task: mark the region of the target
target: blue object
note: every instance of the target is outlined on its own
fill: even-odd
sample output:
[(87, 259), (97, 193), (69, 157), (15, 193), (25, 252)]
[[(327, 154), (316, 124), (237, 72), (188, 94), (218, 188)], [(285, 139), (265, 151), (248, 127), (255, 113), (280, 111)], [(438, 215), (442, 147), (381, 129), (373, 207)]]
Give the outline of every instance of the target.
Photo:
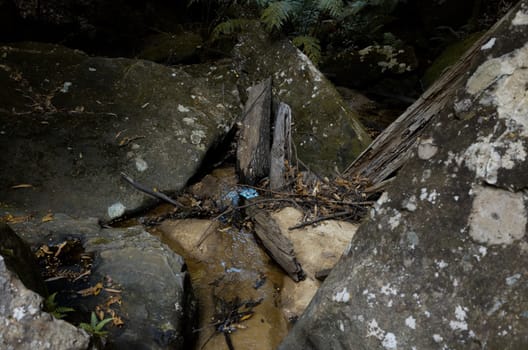
[(246, 199), (251, 199), (257, 197), (258, 197), (258, 193), (255, 189), (251, 188), (243, 187), (238, 190), (238, 191), (241, 197), (245, 198)]
[(233, 191), (228, 192), (224, 197), (225, 199), (230, 201), (232, 206), (238, 206), (239, 204), (239, 194), (238, 192), (233, 190)]

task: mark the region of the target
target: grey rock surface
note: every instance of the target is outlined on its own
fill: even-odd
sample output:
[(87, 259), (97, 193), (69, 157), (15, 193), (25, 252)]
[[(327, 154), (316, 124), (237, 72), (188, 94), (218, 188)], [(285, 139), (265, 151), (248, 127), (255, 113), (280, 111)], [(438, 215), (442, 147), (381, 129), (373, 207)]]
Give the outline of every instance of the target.
[[(169, 193), (180, 190), (199, 167), (208, 149), (221, 140), (238, 115), (240, 107), (235, 74), (227, 60), (216, 64), (170, 68), (143, 60), (90, 57), (81, 52), (54, 45), (31, 43), (22, 43), (17, 45), (0, 47), (0, 82), (4, 88), (0, 93), (0, 148), (7, 151), (0, 153), (0, 182), (7, 187), (0, 195), (0, 201), (8, 208), (43, 213), (49, 210), (81, 216), (94, 216), (106, 219), (111, 219), (153, 202), (151, 198), (133, 188), (121, 179), (120, 173), (124, 172), (140, 183)], [(31, 184), (31, 188), (10, 188), (18, 184)]]
[(4, 258), (5, 265), (13, 272), (14, 272), (26, 287), (42, 296), (46, 297), (48, 295), (44, 280), (41, 275), (34, 255), (29, 246), (5, 223), (0, 223), (0, 253)]
[(88, 349), (90, 338), (87, 333), (64, 321), (56, 319), (42, 310), (42, 296), (26, 288), (17, 276), (6, 267), (4, 257), (0, 255), (0, 343), (0, 348), (7, 350), (28, 350), (39, 349), (62, 350), (81, 350)]
[(522, 1), (494, 33), (492, 39), (481, 48), (463, 86), (455, 86), (459, 96), (437, 118), (419, 140), (413, 156), (398, 174), (394, 182), (381, 197), (372, 210), (370, 219), (356, 233), (350, 248), (326, 280), (303, 315), (279, 348), (282, 349), (528, 349), (528, 288), (527, 185), (528, 105), (526, 97), (526, 77), (528, 18), (528, 2)]
[[(78, 220), (58, 213), (53, 221), (43, 223), (35, 222), (14, 225), (15, 231), (33, 245), (59, 243), (68, 238), (80, 238), (87, 253), (94, 255), (93, 266), (87, 285), (93, 286), (102, 282), (104, 287), (122, 291), (117, 294), (103, 289), (99, 295), (82, 297), (74, 297), (69, 303), (75, 310), (82, 311), (89, 315), (98, 306), (105, 305), (112, 296), (119, 297), (120, 303), (116, 313), (125, 321), (122, 329), (110, 325), (104, 328), (109, 331), (108, 344), (116, 348), (133, 349), (157, 349), (188, 348), (192, 342), (196, 308), (188, 274), (183, 259), (164, 244), (138, 226), (120, 229), (100, 229), (96, 218)], [(78, 294), (81, 283), (73, 284), (74, 294)]]

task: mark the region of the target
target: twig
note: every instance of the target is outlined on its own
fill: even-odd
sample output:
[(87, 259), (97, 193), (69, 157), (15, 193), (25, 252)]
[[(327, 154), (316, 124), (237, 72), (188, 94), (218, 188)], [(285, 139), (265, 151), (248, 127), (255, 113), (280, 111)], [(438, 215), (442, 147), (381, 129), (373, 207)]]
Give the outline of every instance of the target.
[(375, 201), (346, 201), (344, 200), (340, 201), (334, 200), (330, 200), (323, 198), (317, 198), (319, 199), (323, 202), (325, 203), (338, 204), (356, 206), (366, 206), (371, 205), (375, 203)]
[(323, 221), (339, 217), (346, 216), (352, 214), (352, 212), (350, 211), (346, 211), (344, 212), (340, 212), (330, 215), (316, 218), (316, 219), (301, 223), (297, 225), (287, 228), (290, 230), (301, 228)]
[(272, 198), (270, 199), (263, 199), (259, 200), (243, 205), (229, 208), (225, 210), (219, 215), (212, 219), (212, 221), (204, 232), (195, 246), (196, 248), (200, 247), (203, 242), (208, 238), (213, 231), (210, 230), (214, 222), (221, 218), (223, 216), (232, 212), (232, 211), (246, 208), (263, 203), (267, 202), (282, 201), (286, 201), (291, 202), (298, 206), (292, 199), (286, 198)]
[(175, 206), (180, 208), (184, 207), (182, 204), (175, 200), (160, 192), (151, 190), (151, 189), (135, 181), (127, 175), (121, 171), (121, 175), (125, 181), (126, 181), (138, 190), (158, 199), (162, 200), (174, 205)]
[(224, 332), (224, 337), (229, 350), (234, 350), (234, 347), (230, 337), (230, 334), (226, 332)]

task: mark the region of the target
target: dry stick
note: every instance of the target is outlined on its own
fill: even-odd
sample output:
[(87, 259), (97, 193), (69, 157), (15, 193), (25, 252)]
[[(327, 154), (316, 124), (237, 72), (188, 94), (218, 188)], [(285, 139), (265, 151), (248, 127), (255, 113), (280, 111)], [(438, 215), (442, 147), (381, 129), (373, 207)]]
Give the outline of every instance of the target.
[(327, 220), (352, 214), (352, 212), (350, 211), (344, 211), (346, 212), (341, 212), (326, 216), (316, 218), (316, 219), (302, 223), (299, 224), (288, 228), (290, 230), (292, 230), (300, 228), (323, 221)]
[(340, 204), (347, 205), (360, 206), (364, 206), (371, 205), (375, 203), (375, 201), (364, 201), (352, 202), (346, 201), (328, 200), (322, 198), (322, 201), (325, 203)]
[(223, 216), (235, 210), (242, 209), (263, 203), (267, 202), (280, 201), (285, 201), (292, 202), (296, 204), (293, 200), (286, 198), (278, 198), (274, 199), (264, 199), (260, 200), (247, 204), (235, 207), (228, 208), (216, 217), (212, 219), (212, 221), (204, 232), (195, 246), (196, 248), (200, 247), (202, 243), (206, 240), (213, 231), (210, 230), (214, 222), (221, 218)]
[(151, 190), (151, 189), (135, 181), (127, 175), (121, 171), (121, 175), (125, 181), (126, 181), (138, 190), (158, 199), (162, 200), (181, 208), (184, 207), (182, 204), (175, 200), (169, 197), (163, 193)]

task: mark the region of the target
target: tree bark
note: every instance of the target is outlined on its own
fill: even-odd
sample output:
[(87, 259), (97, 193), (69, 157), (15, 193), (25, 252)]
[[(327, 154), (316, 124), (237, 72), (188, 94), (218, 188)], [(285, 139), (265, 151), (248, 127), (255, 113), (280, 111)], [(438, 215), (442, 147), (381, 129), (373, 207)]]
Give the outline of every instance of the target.
[(507, 16), (505, 16), (478, 40), (474, 44), (453, 67), (442, 76), (394, 122), (381, 133), (345, 170), (345, 174), (352, 176), (358, 176), (366, 178), (374, 185), (386, 179), (397, 171), (409, 158), (424, 128), (434, 120), (444, 109), (448, 103), (452, 103), (457, 93), (456, 87), (460, 86), (468, 78), (466, 74), (471, 65), (473, 60), (481, 48), (483, 44), (490, 40)]
[(285, 186), (286, 179), (285, 178), (285, 159), (291, 160), (291, 151), (290, 147), (291, 143), (291, 119), (292, 119), (290, 106), (281, 102), (278, 109), (277, 116), (275, 121), (273, 141), (271, 152), (270, 184), (271, 190), (277, 190)]
[(271, 108), (271, 78), (269, 78), (250, 89), (248, 98), (244, 110), (244, 116), (241, 125), (238, 145), (237, 150), (237, 169), (238, 167), (241, 182), (251, 185), (255, 185), (260, 179), (269, 175), (270, 165), (270, 144), (271, 132), (270, 128)]

